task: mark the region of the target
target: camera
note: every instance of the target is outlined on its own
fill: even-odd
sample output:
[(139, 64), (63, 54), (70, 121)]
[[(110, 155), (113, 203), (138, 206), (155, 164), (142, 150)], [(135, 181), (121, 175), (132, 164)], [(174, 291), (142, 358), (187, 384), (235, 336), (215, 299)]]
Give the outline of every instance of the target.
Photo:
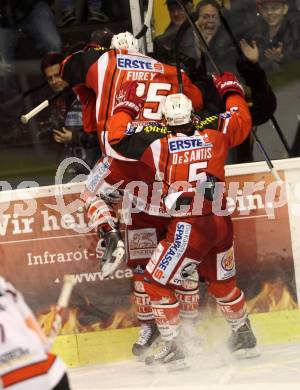
[(63, 128), (65, 121), (65, 116), (51, 115), (48, 120), (40, 123), (40, 128), (38, 134), (38, 139), (42, 141), (46, 140), (50, 141), (49, 140), (53, 141), (53, 129), (60, 130)]

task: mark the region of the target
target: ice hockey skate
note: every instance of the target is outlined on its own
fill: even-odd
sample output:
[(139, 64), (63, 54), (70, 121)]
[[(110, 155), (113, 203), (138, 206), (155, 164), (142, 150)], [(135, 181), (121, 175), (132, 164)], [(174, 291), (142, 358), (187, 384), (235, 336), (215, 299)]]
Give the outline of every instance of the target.
[(141, 326), (138, 338), (136, 341), (133, 345), (132, 350), (133, 355), (142, 359), (147, 351), (148, 351), (150, 347), (155, 345), (160, 335), (156, 325), (154, 322), (150, 322), (152, 323), (142, 323)]
[(159, 345), (159, 347), (153, 354), (146, 357), (145, 362), (146, 366), (155, 366), (156, 370), (158, 365), (162, 370), (171, 371), (180, 370), (188, 368), (190, 365), (187, 359), (186, 360), (186, 355), (182, 348), (178, 346), (176, 342), (173, 340), (171, 341), (165, 341)]
[(231, 335), (228, 341), (228, 346), (230, 351), (238, 358), (244, 359), (258, 357), (260, 353), (256, 345), (257, 343), (256, 338), (252, 330), (250, 322), (248, 318), (247, 318), (246, 322), (240, 327), (235, 331), (233, 330)]

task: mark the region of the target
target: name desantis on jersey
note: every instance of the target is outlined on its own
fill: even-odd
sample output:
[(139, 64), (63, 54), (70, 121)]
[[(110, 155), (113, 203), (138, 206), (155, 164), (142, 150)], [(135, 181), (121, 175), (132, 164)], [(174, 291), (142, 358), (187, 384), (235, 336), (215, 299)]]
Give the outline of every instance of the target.
[(211, 159), (212, 155), (212, 148), (210, 147), (205, 147), (196, 150), (184, 151), (186, 152), (180, 154), (176, 153), (172, 153), (172, 164), (177, 164), (190, 163), (196, 161), (205, 161)]
[(117, 54), (117, 68), (121, 70), (135, 70), (152, 72), (159, 73), (164, 73), (163, 65), (157, 61), (149, 57), (125, 54)]
[(170, 138), (168, 141), (168, 147), (170, 152), (172, 156), (172, 164), (179, 164), (191, 162), (196, 161), (202, 161), (211, 159), (212, 155), (212, 145), (207, 134), (190, 137), (183, 136), (183, 137)]

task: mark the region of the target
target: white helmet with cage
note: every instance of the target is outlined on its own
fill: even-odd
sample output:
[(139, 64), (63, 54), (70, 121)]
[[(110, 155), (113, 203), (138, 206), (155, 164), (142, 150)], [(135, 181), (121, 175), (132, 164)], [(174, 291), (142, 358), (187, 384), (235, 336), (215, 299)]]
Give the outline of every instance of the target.
[(131, 51), (139, 51), (139, 48), (138, 41), (130, 32), (126, 31), (115, 35), (112, 37), (111, 44), (111, 48), (120, 49), (125, 49)]
[(187, 124), (191, 122), (191, 114), (193, 109), (191, 100), (185, 95), (181, 93), (171, 94), (167, 96), (162, 108), (162, 112), (169, 126), (176, 126), (183, 125)]

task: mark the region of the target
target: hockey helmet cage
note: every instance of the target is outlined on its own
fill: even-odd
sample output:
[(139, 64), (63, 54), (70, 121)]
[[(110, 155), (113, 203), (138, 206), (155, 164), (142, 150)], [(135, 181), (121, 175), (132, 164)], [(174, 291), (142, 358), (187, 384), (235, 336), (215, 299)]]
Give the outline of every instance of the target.
[(139, 48), (138, 41), (130, 32), (126, 31), (115, 35), (112, 37), (111, 44), (111, 48), (120, 49), (125, 49), (131, 51), (139, 51)]
[(193, 109), (191, 100), (185, 95), (181, 93), (171, 94), (167, 96), (164, 103), (162, 108), (162, 112), (169, 126), (178, 126), (187, 124), (191, 122), (191, 114)]

